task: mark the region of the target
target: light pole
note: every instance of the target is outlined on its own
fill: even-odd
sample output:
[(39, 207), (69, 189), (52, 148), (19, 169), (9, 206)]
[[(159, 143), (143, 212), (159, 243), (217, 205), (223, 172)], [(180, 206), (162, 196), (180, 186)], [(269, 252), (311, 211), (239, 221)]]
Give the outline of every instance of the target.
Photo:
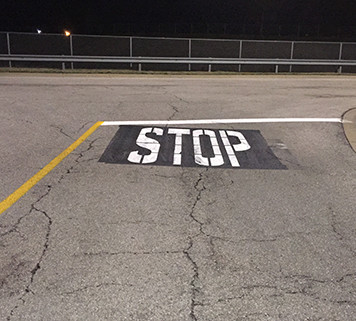
[[(70, 55), (73, 56), (73, 48), (72, 35), (70, 31), (68, 30), (64, 30), (64, 33), (66, 37), (69, 37), (70, 47)], [(73, 62), (71, 62), (71, 68), (73, 71), (74, 67)]]

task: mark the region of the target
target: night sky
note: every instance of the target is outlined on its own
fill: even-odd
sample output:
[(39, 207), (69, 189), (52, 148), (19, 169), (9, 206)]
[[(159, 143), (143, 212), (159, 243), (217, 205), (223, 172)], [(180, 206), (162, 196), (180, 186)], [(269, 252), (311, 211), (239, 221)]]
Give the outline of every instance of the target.
[[(282, 30), (288, 30), (287, 26), (293, 27), (298, 25), (307, 26), (311, 29), (321, 28), (325, 34), (336, 34), (336, 29), (347, 32), (350, 37), (355, 36), (356, 14), (356, 0), (182, 0), (178, 1), (174, 0), (127, 0), (119, 1), (97, 0), (78, 1), (72, 0), (53, 1), (34, 0), (30, 1), (18, 0), (7, 0), (6, 2), (2, 1), (0, 15), (0, 31), (16, 31), (33, 32), (40, 28), (45, 32), (62, 32), (64, 28), (69, 28), (72, 32), (87, 34), (111, 34), (120, 33), (120, 25), (127, 24), (141, 26), (125, 33), (141, 33), (145, 26), (161, 24), (160, 29), (155, 31), (163, 35), (173, 31), (169, 26), (176, 23), (199, 24), (229, 24), (255, 26), (250, 33), (260, 34), (265, 25), (265, 33), (268, 34), (268, 26), (275, 25), (282, 25)], [(234, 32), (243, 33), (242, 29)], [(223, 32), (229, 33), (228, 29)]]

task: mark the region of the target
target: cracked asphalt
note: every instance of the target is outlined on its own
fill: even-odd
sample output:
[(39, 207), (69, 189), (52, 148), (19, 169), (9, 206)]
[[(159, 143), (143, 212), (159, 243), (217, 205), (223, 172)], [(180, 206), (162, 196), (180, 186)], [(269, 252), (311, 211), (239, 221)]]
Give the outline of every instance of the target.
[[(274, 153), (287, 170), (228, 169), (205, 167), (186, 168), (182, 167), (105, 164), (98, 161), (118, 129), (114, 126), (101, 127), (17, 202), (0, 216), (0, 320), (224, 320), (245, 321), (356, 320), (356, 155), (346, 139), (342, 125), (337, 123), (269, 123), (263, 124), (225, 124), (203, 126), (211, 129), (259, 130)], [(19, 75), (0, 74), (0, 163), (1, 169), (0, 198), (4, 199), (70, 145), (96, 122), (102, 120), (152, 120), (290, 117), (340, 117), (348, 110), (355, 107), (356, 78), (343, 76), (238, 76), (222, 77), (50, 75)]]

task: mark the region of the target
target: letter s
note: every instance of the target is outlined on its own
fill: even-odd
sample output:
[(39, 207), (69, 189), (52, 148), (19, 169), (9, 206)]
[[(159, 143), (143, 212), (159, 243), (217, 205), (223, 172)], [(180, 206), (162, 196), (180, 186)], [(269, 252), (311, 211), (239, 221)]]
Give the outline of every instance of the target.
[(132, 151), (127, 158), (129, 162), (136, 163), (141, 163), (145, 164), (152, 163), (156, 162), (160, 148), (160, 143), (156, 140), (152, 138), (147, 137), (146, 134), (151, 133), (155, 133), (156, 135), (163, 136), (163, 129), (159, 128), (154, 128), (150, 127), (148, 128), (143, 128), (140, 133), (136, 141), (136, 144), (141, 147), (147, 149), (152, 152), (148, 155), (141, 155), (136, 151)]

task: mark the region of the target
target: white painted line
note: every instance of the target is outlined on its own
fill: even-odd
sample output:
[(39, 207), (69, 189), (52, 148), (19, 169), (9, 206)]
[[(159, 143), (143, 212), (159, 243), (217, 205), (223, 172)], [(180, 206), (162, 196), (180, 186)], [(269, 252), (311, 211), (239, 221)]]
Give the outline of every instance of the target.
[(245, 124), (262, 123), (341, 123), (344, 121), (340, 118), (248, 118), (244, 119), (213, 119), (191, 120), (162, 120), (140, 121), (141, 120), (133, 121), (104, 121), (102, 126), (108, 126), (139, 125), (143, 126), (148, 125), (178, 125), (201, 124), (240, 124), (247, 123)]

